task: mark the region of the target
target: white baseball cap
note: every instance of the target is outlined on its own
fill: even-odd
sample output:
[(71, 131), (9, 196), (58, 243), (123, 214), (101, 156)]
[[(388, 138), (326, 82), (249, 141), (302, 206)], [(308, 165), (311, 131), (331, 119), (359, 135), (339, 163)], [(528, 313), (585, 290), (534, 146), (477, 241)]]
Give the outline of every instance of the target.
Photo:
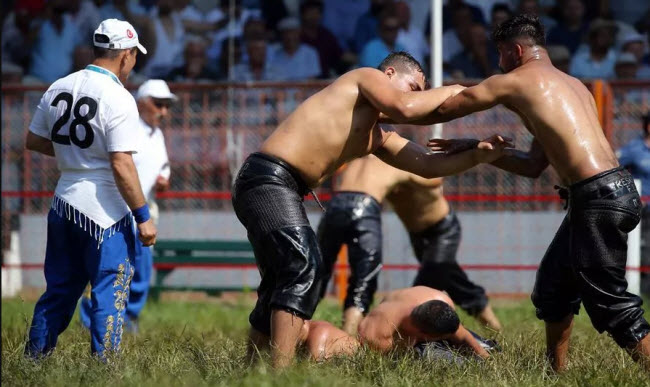
[[(93, 37), (94, 46), (109, 49), (127, 49), (137, 47), (143, 54), (147, 54), (147, 50), (139, 43), (137, 32), (130, 23), (116, 19), (106, 19), (100, 23), (99, 27), (95, 31)], [(106, 38), (96, 36), (99, 34), (108, 37), (108, 41), (102, 41)]]
[(136, 95), (136, 99), (141, 99), (146, 97), (150, 97), (158, 99), (170, 99), (174, 101), (178, 100), (177, 96), (171, 92), (167, 84), (164, 80), (156, 79), (151, 79), (143, 83), (138, 89)]

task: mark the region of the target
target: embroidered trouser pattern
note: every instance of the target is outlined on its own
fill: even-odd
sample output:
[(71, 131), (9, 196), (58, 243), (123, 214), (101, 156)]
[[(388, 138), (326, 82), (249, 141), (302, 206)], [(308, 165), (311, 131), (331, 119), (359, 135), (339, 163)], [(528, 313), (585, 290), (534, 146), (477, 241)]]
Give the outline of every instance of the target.
[(101, 238), (96, 238), (79, 226), (82, 216), (73, 211), (72, 218), (66, 218), (52, 208), (48, 216), (47, 244), (44, 271), (47, 286), (45, 292), (36, 304), (25, 352), (28, 356), (37, 357), (48, 354), (56, 346), (58, 337), (68, 326), (72, 318), (78, 301), (89, 280), (92, 286), (90, 323), (91, 333), (91, 351), (104, 358), (109, 352), (119, 350), (130, 285), (135, 270), (132, 264), (135, 254), (135, 233), (130, 213), (117, 224), (122, 227), (114, 227), (103, 231)]

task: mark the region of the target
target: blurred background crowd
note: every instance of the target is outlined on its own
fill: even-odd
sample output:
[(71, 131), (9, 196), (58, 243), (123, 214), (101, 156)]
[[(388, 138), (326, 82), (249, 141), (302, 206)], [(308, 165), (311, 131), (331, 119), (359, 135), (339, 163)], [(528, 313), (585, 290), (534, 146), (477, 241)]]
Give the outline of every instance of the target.
[[(136, 70), (131, 79), (136, 84), (152, 77), (174, 82), (255, 81), (286, 81), (333, 78), (352, 68), (366, 66), (375, 67), (390, 51), (405, 50), (429, 67), (430, 0), (61, 0), (2, 0), (2, 78), (4, 83), (47, 84), (85, 66), (92, 61), (92, 33), (104, 18), (126, 19), (135, 26), (149, 54), (139, 56)], [(520, 13), (538, 14), (546, 26), (549, 55), (558, 68), (579, 78), (624, 79), (650, 79), (650, 0), (446, 0), (443, 11), (443, 53), (445, 79), (483, 78), (499, 72), (497, 51), (490, 38), (491, 29), (513, 15)]]

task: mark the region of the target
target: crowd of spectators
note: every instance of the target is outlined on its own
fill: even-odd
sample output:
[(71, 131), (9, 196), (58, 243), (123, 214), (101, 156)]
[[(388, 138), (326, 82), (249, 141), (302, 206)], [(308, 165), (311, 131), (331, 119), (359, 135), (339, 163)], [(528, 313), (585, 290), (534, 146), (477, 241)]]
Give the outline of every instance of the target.
[[(131, 81), (135, 83), (150, 78), (160, 78), (170, 81), (283, 81), (333, 78), (352, 68), (364, 66), (376, 67), (390, 51), (407, 50), (426, 67), (429, 61), (430, 0), (73, 0), (20, 0), (2, 2), (2, 74), (4, 82), (49, 83), (75, 70), (81, 69), (92, 60), (92, 33), (101, 20), (112, 17), (127, 20), (135, 26), (149, 54), (140, 56)], [(546, 26), (549, 55), (558, 68), (580, 78), (625, 79), (650, 79), (650, 2), (636, 0), (446, 0), (443, 10), (443, 50), (444, 76), (449, 79), (483, 78), (499, 72), (497, 50), (490, 38), (491, 29), (518, 12), (538, 14)]]

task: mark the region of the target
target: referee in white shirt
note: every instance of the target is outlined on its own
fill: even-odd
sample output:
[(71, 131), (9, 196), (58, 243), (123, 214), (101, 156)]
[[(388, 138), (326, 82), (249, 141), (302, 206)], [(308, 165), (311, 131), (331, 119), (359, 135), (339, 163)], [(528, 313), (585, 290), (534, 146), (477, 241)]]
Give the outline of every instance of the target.
[(31, 122), (26, 141), (27, 149), (55, 157), (61, 173), (48, 217), (47, 243), (44, 270), (47, 288), (36, 305), (25, 353), (35, 358), (48, 354), (56, 345), (58, 337), (67, 327), (86, 284), (91, 282), (91, 351), (103, 358), (111, 351), (119, 350), (131, 280), (133, 276), (136, 244), (135, 221), (140, 239), (145, 246), (154, 245), (157, 232), (151, 219), (132, 156), (139, 149), (140, 143), (138, 112), (135, 101), (123, 85), (136, 62), (137, 51), (147, 52), (139, 43), (136, 31), (129, 23), (115, 19), (107, 19), (100, 24), (93, 37), (95, 58), (92, 64), (81, 70), (54, 82), (42, 97)]
[[(148, 80), (139, 87), (136, 97), (140, 118), (140, 128), (143, 139), (143, 145), (140, 150), (133, 158), (136, 166), (143, 191), (149, 203), (152, 218), (157, 224), (157, 206), (154, 199), (155, 192), (165, 191), (169, 186), (170, 167), (163, 133), (160, 128), (161, 121), (168, 116), (171, 103), (178, 99), (171, 91), (164, 80)], [(151, 249), (136, 242), (135, 272), (131, 283), (130, 294), (126, 308), (126, 330), (136, 333), (138, 329), (138, 317), (145, 304), (149, 290), (153, 261)], [(80, 317), (83, 325), (90, 328), (91, 303), (89, 297), (84, 297), (81, 304)]]

